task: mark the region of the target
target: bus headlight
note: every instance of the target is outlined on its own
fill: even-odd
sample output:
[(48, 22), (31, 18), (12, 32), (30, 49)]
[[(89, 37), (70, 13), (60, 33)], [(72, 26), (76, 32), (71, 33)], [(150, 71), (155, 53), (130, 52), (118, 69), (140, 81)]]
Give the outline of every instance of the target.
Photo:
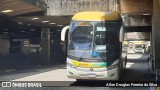
[(112, 65), (108, 67), (107, 66), (107, 70), (111, 70), (118, 67), (119, 64), (116, 64)]
[(72, 68), (76, 68), (78, 67), (72, 64), (67, 62), (67, 66), (71, 67)]

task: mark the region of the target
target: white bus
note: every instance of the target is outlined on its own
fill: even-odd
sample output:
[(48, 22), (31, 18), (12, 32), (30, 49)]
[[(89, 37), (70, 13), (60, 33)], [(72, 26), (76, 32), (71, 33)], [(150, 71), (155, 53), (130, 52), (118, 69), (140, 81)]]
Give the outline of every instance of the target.
[[(121, 22), (120, 14), (117, 12), (100, 12), (88, 11), (86, 12), (80, 12), (74, 15), (70, 24), (70, 26), (67, 26), (62, 29), (61, 36), (61, 40), (65, 42), (65, 35), (68, 34), (68, 39), (67, 60), (67, 74), (68, 78), (73, 78), (77, 80), (82, 80), (86, 79), (86, 80), (90, 79), (95, 80), (118, 80), (122, 72), (125, 67), (127, 58), (127, 51), (126, 49), (122, 50), (123, 46), (124, 38), (124, 31)], [(70, 32), (66, 33), (68, 29), (69, 31)]]

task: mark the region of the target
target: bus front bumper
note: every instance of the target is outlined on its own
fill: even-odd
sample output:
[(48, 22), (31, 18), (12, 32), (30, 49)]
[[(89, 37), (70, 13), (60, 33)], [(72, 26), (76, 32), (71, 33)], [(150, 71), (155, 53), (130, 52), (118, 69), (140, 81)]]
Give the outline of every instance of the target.
[(93, 80), (118, 80), (119, 79), (119, 75), (120, 71), (119, 73), (119, 67), (117, 67), (111, 70), (97, 72), (91, 71), (87, 72), (89, 71), (80, 71), (75, 69), (68, 66), (67, 67), (67, 76), (68, 78), (77, 79), (83, 79), (90, 80), (88, 79)]

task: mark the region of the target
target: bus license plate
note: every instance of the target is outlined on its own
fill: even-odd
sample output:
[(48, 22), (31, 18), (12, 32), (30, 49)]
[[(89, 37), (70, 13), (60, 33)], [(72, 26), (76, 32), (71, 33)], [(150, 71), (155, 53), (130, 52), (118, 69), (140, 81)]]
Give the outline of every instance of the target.
[(96, 74), (92, 73), (88, 73), (87, 76), (90, 77), (96, 77)]

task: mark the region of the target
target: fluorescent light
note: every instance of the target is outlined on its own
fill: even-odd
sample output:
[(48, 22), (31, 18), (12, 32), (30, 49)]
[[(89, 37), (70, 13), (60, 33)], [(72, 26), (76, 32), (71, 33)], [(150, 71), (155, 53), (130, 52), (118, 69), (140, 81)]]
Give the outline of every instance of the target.
[(30, 29), (31, 31), (35, 31), (35, 29)]
[(57, 23), (50, 23), (51, 25), (55, 25)]
[(56, 25), (59, 26), (64, 26), (62, 25)]
[(2, 29), (6, 31), (9, 29)]
[(144, 13), (146, 14), (142, 14), (145, 15), (150, 15), (150, 13)]
[(12, 10), (4, 10), (0, 12), (4, 13), (9, 13), (14, 11)]
[(2, 32), (5, 33), (9, 33), (7, 32)]
[(24, 32), (26, 31), (22, 31), (20, 32)]
[(23, 23), (24, 22), (19, 22), (16, 24), (22, 25)]
[(40, 18), (36, 17), (34, 18), (30, 19), (32, 20), (38, 20)]
[(32, 24), (27, 24), (29, 26)]
[(42, 23), (46, 23), (50, 21), (47, 20), (46, 21), (42, 21)]

